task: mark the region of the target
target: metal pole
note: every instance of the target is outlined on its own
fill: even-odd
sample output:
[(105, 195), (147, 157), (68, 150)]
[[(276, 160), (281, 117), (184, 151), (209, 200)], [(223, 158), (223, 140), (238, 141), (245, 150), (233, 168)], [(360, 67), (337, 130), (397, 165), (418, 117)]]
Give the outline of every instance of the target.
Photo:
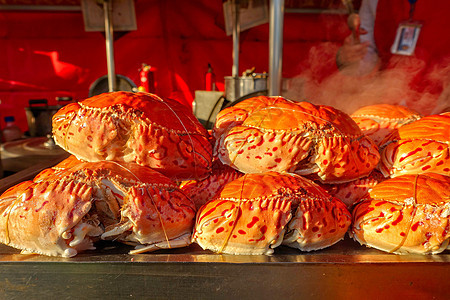
[(235, 78), (239, 76), (239, 53), (240, 31), (240, 23), (239, 4), (239, 0), (234, 0), (233, 3), (232, 7), (233, 17), (233, 30), (232, 34), (233, 42), (233, 57), (232, 76)]
[(269, 24), (270, 28), (269, 37), (269, 76), (268, 80), (269, 84), (268, 90), (269, 96), (277, 96), (281, 94), (282, 70), (283, 31), (284, 11), (284, 0), (271, 0), (270, 5), (270, 15)]
[(115, 68), (114, 60), (113, 37), (113, 26), (111, 18), (111, 2), (108, 0), (104, 0), (103, 5), (104, 14), (105, 22), (105, 28), (106, 50), (107, 63), (108, 75), (108, 86), (109, 92), (116, 91)]

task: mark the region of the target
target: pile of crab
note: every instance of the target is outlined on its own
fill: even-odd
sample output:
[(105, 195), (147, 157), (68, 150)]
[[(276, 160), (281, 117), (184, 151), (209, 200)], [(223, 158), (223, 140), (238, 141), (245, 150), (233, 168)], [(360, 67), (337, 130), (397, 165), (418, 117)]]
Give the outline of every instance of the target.
[(281, 97), (255, 97), (240, 102), (219, 112), (211, 134), (204, 128), (189, 109), (174, 101), (146, 93), (113, 92), (100, 95), (63, 107), (53, 118), (53, 134), (56, 143), (74, 156), (38, 174), (35, 178), (12, 187), (0, 196), (0, 242), (27, 252), (57, 256), (72, 257), (81, 251), (94, 249), (98, 240), (114, 240), (135, 246), (133, 253), (187, 246), (192, 243), (217, 253), (240, 254), (271, 254), (278, 245), (284, 245), (306, 251), (323, 249), (340, 241), (348, 234), (359, 243), (393, 253), (439, 253), (447, 248), (450, 237), (450, 113), (424, 117), (402, 106), (382, 105), (364, 107), (350, 116), (330, 106), (291, 101)]

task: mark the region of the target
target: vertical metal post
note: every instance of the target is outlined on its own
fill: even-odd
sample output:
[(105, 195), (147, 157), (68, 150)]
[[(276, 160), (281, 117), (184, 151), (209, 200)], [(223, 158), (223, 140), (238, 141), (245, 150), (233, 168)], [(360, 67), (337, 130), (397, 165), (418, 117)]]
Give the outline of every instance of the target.
[(105, 29), (106, 51), (107, 62), (108, 78), (108, 86), (109, 92), (116, 91), (116, 80), (114, 59), (113, 38), (113, 26), (111, 16), (111, 4), (110, 0), (104, 0), (103, 5), (105, 24)]
[(233, 0), (232, 4), (233, 20), (233, 30), (232, 34), (233, 42), (233, 55), (232, 53), (233, 58), (232, 75), (235, 78), (239, 76), (239, 54), (240, 32), (240, 25), (239, 0)]
[(269, 96), (277, 96), (281, 94), (282, 73), (283, 37), (284, 8), (284, 0), (271, 0), (270, 4), (269, 35), (269, 76), (268, 81), (269, 85), (268, 90)]

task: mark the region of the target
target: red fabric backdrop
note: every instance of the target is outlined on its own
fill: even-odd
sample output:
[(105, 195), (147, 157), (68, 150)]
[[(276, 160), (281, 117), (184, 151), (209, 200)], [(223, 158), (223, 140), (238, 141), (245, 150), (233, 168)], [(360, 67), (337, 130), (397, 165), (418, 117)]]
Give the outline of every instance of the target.
[[(55, 104), (55, 96), (71, 96), (76, 100), (87, 98), (90, 86), (96, 79), (107, 74), (105, 42), (103, 32), (85, 32), (82, 11), (0, 11), (0, 124), (4, 127), (3, 116), (13, 115), (24, 132), (28, 129), (24, 108), (28, 105), (28, 100), (46, 98), (51, 106)], [(136, 2), (137, 29), (121, 36), (116, 32), (114, 46), (116, 73), (126, 76), (139, 85), (139, 69), (143, 63), (156, 67), (156, 93), (162, 96), (175, 98), (186, 105), (191, 105), (195, 90), (204, 90), (206, 66), (211, 63), (217, 78), (219, 89), (223, 90), (223, 77), (231, 75), (232, 57), (232, 37), (225, 34), (222, 2), (203, 0), (188, 1), (178, 0), (150, 0)], [(335, 49), (348, 33), (345, 15), (323, 14), (286, 13), (284, 26), (283, 77), (292, 77), (307, 69), (313, 69), (318, 79), (333, 70)], [(264, 24), (241, 33), (240, 54), (240, 72), (255, 66), (257, 72), (268, 71), (268, 24)], [(319, 64), (311, 61), (312, 49), (324, 49), (325, 57)]]

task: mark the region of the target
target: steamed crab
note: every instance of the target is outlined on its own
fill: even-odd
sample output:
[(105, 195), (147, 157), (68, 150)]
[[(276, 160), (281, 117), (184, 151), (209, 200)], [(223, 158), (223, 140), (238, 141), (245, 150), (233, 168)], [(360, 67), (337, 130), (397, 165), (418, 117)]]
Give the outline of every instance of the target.
[(160, 98), (154, 94), (123, 92), (112, 92), (95, 96), (78, 103), (73, 103), (64, 107), (54, 115), (52, 125), (55, 142), (64, 149), (78, 158), (87, 161), (99, 161), (106, 160), (122, 162), (136, 162), (137, 164), (150, 167), (175, 180), (197, 179), (205, 177), (210, 172), (212, 157), (212, 147), (209, 141), (209, 135), (207, 131), (195, 117), (190, 109), (173, 100)]
[(368, 176), (354, 180), (349, 182), (338, 184), (320, 184), (329, 194), (339, 199), (350, 208), (351, 208), (353, 204), (363, 197), (368, 192), (379, 183), (385, 180), (384, 176), (377, 170), (373, 170)]
[(381, 158), (379, 168), (385, 177), (394, 177), (405, 174), (415, 174), (429, 172), (438, 173), (444, 175), (450, 175), (450, 112), (437, 115), (432, 115), (424, 117), (419, 120), (401, 127), (386, 137), (380, 145)]
[(387, 252), (399, 254), (413, 253), (424, 254), (434, 254), (442, 252), (449, 247), (450, 235), (450, 177), (434, 173), (424, 173), (416, 175), (409, 174), (387, 179), (373, 188), (353, 209), (353, 223), (351, 231), (354, 239), (360, 243)]
[(371, 139), (364, 136), (357, 124), (347, 114), (328, 106), (316, 105), (306, 102), (295, 102), (279, 97), (260, 96), (245, 100), (231, 107), (224, 109), (218, 114), (213, 132), (216, 139), (215, 152), (221, 161), (244, 173), (257, 173), (269, 171), (285, 172), (292, 172), (301, 175), (307, 175), (312, 179), (317, 179), (325, 183), (337, 183), (349, 181), (366, 176), (375, 168), (379, 160), (378, 148)]
[(327, 194), (325, 190), (313, 182), (296, 174), (269, 172), (258, 174), (247, 174), (225, 185), (219, 194), (200, 208), (196, 218), (196, 223), (192, 239), (202, 247), (219, 253), (240, 254), (271, 254), (276, 247), (283, 243), (291, 247), (306, 251), (321, 249), (332, 245), (343, 238), (350, 224), (351, 218), (349, 211), (341, 201)]
[(52, 256), (72, 257), (82, 250), (95, 249), (94, 244), (98, 239), (113, 239), (138, 247), (131, 253), (137, 253), (159, 249), (179, 247), (188, 245), (195, 216), (195, 207), (192, 201), (181, 192), (173, 181), (161, 174), (149, 168), (140, 166), (134, 163), (121, 163), (104, 161), (93, 163), (79, 162), (71, 158), (55, 167), (40, 174), (32, 181), (25, 181), (7, 190), (0, 198), (0, 242), (25, 251)]
[(204, 179), (200, 180), (194, 180), (184, 181), (180, 184), (180, 188), (196, 205), (197, 209), (210, 200), (222, 189), (224, 185), (242, 176), (243, 174), (227, 165), (222, 164), (218, 159), (213, 162), (212, 170), (209, 176)]
[(350, 115), (352, 119), (356, 122), (366, 136), (369, 136), (378, 146), (382, 140), (397, 128), (415, 121), (423, 116), (419, 113), (402, 105), (382, 104), (377, 104), (375, 105), (365, 106), (357, 110)]

